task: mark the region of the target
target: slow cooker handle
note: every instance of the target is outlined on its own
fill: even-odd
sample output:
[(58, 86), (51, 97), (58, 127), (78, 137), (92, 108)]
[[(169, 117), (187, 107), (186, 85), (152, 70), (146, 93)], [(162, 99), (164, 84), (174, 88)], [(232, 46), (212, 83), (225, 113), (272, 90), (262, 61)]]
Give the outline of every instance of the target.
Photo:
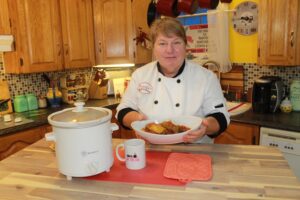
[(112, 132), (113, 131), (119, 130), (119, 126), (115, 123), (111, 123), (111, 128), (110, 126)]
[(46, 141), (54, 141), (55, 143), (56, 139), (55, 136), (53, 132), (49, 132), (51, 133), (46, 133), (45, 136)]

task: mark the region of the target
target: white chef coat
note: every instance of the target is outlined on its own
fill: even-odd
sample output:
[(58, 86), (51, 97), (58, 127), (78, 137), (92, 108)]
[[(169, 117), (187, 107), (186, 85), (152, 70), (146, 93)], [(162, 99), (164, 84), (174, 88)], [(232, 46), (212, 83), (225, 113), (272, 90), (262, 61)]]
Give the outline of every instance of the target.
[[(219, 81), (214, 73), (199, 65), (190, 61), (185, 61), (185, 68), (181, 74), (174, 78), (165, 77), (163, 74), (158, 71), (157, 60), (139, 68), (133, 72), (129, 85), (122, 98), (121, 102), (117, 108), (117, 116), (119, 111), (128, 107), (146, 115), (149, 119), (156, 118), (167, 118), (185, 115), (190, 115), (202, 117), (202, 118), (213, 113), (220, 112), (224, 114), (229, 125), (229, 114), (226, 107), (226, 102), (221, 89)], [(213, 141), (210, 137), (206, 136), (197, 142), (210, 143)]]

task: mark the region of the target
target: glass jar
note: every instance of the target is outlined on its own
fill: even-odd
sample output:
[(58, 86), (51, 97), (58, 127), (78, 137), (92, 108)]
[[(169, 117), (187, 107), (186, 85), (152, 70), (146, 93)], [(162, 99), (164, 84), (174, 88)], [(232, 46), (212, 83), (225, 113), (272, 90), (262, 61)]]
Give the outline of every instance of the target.
[(25, 95), (17, 95), (16, 97), (15, 95), (14, 102), (14, 108), (15, 112), (21, 112), (28, 111), (28, 107), (27, 100)]
[(300, 80), (293, 80), (290, 86), (290, 100), (292, 105), (293, 111), (300, 111)]

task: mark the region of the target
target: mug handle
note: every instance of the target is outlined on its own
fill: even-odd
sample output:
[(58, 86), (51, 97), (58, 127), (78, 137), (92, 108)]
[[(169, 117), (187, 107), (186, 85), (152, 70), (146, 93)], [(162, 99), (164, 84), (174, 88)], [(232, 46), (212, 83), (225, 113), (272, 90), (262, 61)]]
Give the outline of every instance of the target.
[(122, 146), (124, 149), (124, 143), (120, 143), (122, 144), (117, 145), (116, 150), (116, 155), (118, 159), (119, 160), (123, 162), (125, 162), (126, 159), (120, 156), (119, 151), (119, 150)]

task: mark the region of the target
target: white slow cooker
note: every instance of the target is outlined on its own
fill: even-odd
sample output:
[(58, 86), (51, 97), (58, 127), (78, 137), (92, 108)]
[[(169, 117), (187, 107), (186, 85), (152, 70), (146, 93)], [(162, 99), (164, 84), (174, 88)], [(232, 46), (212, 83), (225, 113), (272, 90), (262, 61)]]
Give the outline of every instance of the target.
[(69, 181), (74, 177), (83, 177), (95, 175), (105, 171), (109, 171), (114, 161), (112, 145), (112, 131), (118, 130), (118, 126), (111, 122), (112, 112), (108, 109), (100, 107), (84, 107), (84, 102), (76, 102), (75, 107), (56, 112), (48, 116), (48, 120), (53, 128), (53, 132), (45, 135), (46, 141), (55, 141), (55, 148), (59, 171), (66, 176)]

